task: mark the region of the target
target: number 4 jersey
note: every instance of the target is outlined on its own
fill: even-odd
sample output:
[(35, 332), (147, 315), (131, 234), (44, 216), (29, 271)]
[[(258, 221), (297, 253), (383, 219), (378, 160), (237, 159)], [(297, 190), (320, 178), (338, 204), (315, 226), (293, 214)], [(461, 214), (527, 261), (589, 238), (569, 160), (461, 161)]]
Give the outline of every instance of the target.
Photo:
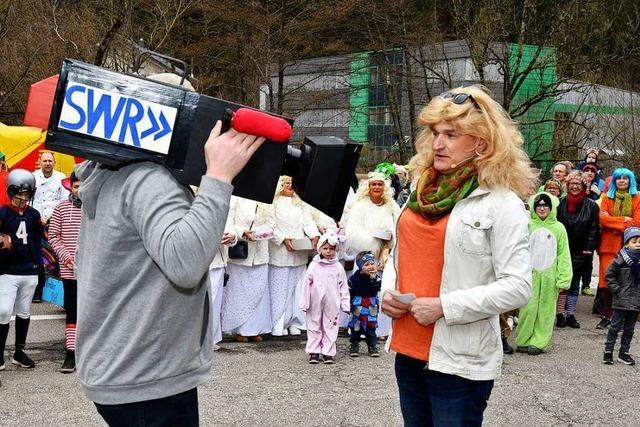
[(0, 233), (9, 235), (12, 242), (12, 248), (8, 250), (4, 248), (0, 248), (0, 274), (23, 275), (33, 275), (38, 274), (38, 268), (42, 261), (41, 241), (44, 234), (44, 230), (39, 212), (31, 207), (27, 207), (22, 213), (9, 204), (0, 207)]

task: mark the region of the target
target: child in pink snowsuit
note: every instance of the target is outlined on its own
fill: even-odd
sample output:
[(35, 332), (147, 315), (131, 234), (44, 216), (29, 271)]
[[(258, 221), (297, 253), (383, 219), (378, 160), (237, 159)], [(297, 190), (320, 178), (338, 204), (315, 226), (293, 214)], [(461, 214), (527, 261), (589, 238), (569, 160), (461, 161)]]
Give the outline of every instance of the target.
[(304, 278), (304, 291), (299, 305), (306, 314), (307, 340), (306, 351), (309, 355), (309, 363), (317, 365), (321, 353), (325, 364), (333, 364), (336, 351), (336, 342), (339, 328), (338, 319), (341, 311), (348, 312), (350, 308), (350, 300), (346, 274), (336, 255), (338, 245), (343, 236), (330, 232), (320, 237), (318, 244), (318, 253), (309, 265)]

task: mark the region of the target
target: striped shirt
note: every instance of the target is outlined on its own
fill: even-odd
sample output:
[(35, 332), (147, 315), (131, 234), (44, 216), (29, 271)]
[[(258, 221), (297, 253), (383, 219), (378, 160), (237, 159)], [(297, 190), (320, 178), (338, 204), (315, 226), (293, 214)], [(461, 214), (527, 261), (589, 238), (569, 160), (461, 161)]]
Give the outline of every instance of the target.
[(55, 251), (58, 257), (60, 265), (60, 275), (62, 279), (75, 279), (74, 270), (65, 265), (70, 262), (75, 262), (76, 251), (82, 216), (82, 209), (74, 206), (69, 200), (64, 200), (57, 205), (54, 209), (50, 221), (48, 235), (48, 240)]

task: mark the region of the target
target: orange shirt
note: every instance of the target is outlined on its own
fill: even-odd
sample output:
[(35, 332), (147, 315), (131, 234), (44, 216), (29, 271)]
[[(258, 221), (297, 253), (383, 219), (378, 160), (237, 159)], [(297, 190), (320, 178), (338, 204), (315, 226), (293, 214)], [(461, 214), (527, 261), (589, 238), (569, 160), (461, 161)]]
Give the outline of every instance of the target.
[[(403, 293), (415, 293), (416, 297), (439, 297), (442, 272), (444, 264), (444, 245), (446, 229), (449, 218), (449, 214), (434, 220), (428, 219), (406, 208), (398, 221), (397, 240), (397, 259), (398, 265), (397, 280), (398, 292)], [(409, 313), (401, 318), (394, 320), (391, 349), (399, 353), (421, 360), (428, 361), (434, 325), (425, 326), (419, 325)]]

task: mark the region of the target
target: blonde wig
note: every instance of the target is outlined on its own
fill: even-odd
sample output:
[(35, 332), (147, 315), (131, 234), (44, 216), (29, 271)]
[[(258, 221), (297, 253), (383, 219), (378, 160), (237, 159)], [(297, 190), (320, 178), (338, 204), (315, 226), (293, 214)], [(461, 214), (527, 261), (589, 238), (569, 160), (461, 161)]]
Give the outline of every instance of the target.
[(394, 202), (393, 195), (393, 191), (390, 185), (390, 182), (383, 173), (377, 172), (370, 172), (367, 179), (361, 181), (356, 194), (356, 200), (360, 200), (369, 199), (369, 183), (376, 181), (380, 181), (384, 182), (384, 190), (382, 196), (383, 203), (386, 205), (390, 203)]
[(493, 100), (481, 85), (451, 89), (450, 93), (463, 93), (471, 95), (473, 99), (457, 105), (450, 99), (446, 99), (440, 96), (434, 97), (420, 112), (418, 122), (422, 129), (416, 139), (416, 154), (410, 161), (414, 183), (426, 168), (432, 167), (434, 161), (433, 146), (433, 128), (437, 123), (446, 122), (452, 124), (458, 133), (473, 136), (486, 142), (486, 147), (473, 161), (478, 171), (479, 185), (491, 188), (502, 188), (512, 190), (522, 198), (528, 195), (532, 187), (537, 186), (539, 173), (531, 166), (529, 158), (523, 147), (523, 138), (516, 124), (499, 104)]
[[(293, 179), (289, 176), (283, 175), (279, 178), (274, 197), (274, 201), (281, 197), (284, 197), (282, 193), (283, 192), (285, 183), (291, 183)], [(294, 190), (292, 198), (295, 205), (302, 205), (302, 201)]]

